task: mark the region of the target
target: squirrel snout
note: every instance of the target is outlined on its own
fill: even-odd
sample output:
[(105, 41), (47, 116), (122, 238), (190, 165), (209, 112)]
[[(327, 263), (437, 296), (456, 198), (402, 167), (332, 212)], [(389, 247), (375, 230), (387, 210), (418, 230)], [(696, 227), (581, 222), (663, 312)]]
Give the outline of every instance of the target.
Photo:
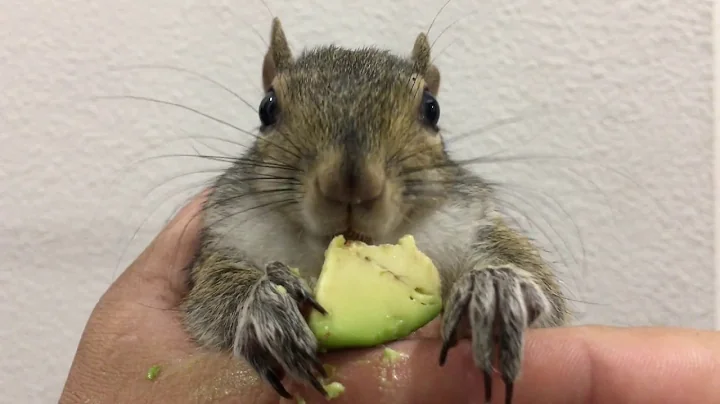
[(384, 171), (379, 168), (356, 168), (352, 169), (341, 169), (340, 171), (330, 170), (325, 171), (318, 176), (316, 182), (318, 192), (326, 200), (338, 203), (354, 205), (365, 204), (373, 202), (380, 198), (384, 192), (386, 179)]

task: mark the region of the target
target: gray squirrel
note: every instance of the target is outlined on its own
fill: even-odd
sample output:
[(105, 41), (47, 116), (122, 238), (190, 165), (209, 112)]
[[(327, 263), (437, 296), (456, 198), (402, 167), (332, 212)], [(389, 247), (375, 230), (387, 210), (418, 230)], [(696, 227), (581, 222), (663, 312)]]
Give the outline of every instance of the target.
[[(394, 243), (405, 234), (413, 235), (419, 248), (431, 258), (441, 273), (443, 305), (441, 320), (443, 345), (438, 354), (440, 367), (459, 337), (471, 336), (475, 363), (484, 376), (486, 402), (491, 401), (491, 375), (495, 353), (499, 357), (498, 368), (506, 387), (506, 403), (512, 402), (513, 386), (521, 368), (525, 329), (566, 325), (570, 315), (556, 276), (528, 238), (509, 227), (493, 205), (491, 185), (449, 157), (439, 127), (440, 107), (436, 98), (440, 85), (440, 72), (431, 62), (429, 38), (423, 33), (419, 34), (409, 57), (401, 57), (377, 48), (350, 49), (334, 46), (320, 46), (293, 57), (279, 19), (272, 22), (270, 45), (263, 62), (262, 79), (265, 95), (259, 106), (260, 129), (253, 145), (216, 179), (203, 211), (202, 246), (190, 269), (191, 290), (183, 305), (184, 323), (191, 336), (202, 347), (229, 352), (247, 363), (284, 398), (292, 398), (281, 382), (285, 374), (307, 383), (326, 394), (317, 377), (326, 376), (317, 355), (317, 343), (304, 318), (303, 307), (326, 312), (313, 298), (309, 286), (290, 271), (289, 267), (300, 268), (300, 277), (310, 281), (318, 275), (328, 243), (336, 235), (373, 244)], [(275, 286), (282, 285), (288, 294), (277, 294)]]

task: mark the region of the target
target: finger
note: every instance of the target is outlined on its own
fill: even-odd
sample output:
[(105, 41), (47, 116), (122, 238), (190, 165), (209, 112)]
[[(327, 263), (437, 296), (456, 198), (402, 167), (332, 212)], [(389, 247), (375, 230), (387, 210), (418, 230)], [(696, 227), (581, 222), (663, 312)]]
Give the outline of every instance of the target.
[(130, 296), (138, 301), (148, 298), (160, 308), (168, 308), (175, 307), (187, 290), (187, 267), (191, 262), (199, 247), (199, 235), (201, 227), (201, 211), (207, 195), (207, 191), (195, 198), (178, 212), (176, 216), (165, 226), (151, 243), (125, 271), (118, 278), (114, 283), (109, 292), (114, 297), (126, 298)]
[[(182, 360), (174, 360), (163, 366), (161, 376), (152, 382), (134, 379), (126, 384), (135, 386), (133, 389), (115, 390), (116, 396), (120, 395), (125, 400), (107, 400), (101, 402), (126, 403), (181, 403), (250, 404), (278, 404), (279, 394), (267, 381), (262, 379), (247, 363), (222, 353), (214, 353), (202, 352)], [(282, 379), (278, 373), (273, 373), (277, 379)], [(124, 390), (135, 390), (126, 395)], [(141, 369), (134, 374), (142, 374)]]
[[(529, 333), (522, 373), (515, 387), (513, 403), (607, 403), (630, 402), (639, 404), (665, 402), (710, 403), (720, 402), (720, 333), (667, 329), (624, 329), (583, 327), (579, 328), (536, 330)], [(386, 402), (424, 404), (443, 402), (464, 403), (479, 402), (484, 395), (481, 372), (475, 367), (469, 341), (461, 341), (443, 367), (437, 366), (437, 356), (442, 344), (439, 340), (419, 339), (393, 343), (390, 347), (408, 356), (391, 363), (384, 359), (383, 349), (377, 349), (329, 354), (322, 359), (337, 369), (331, 379), (343, 384), (347, 390), (333, 402), (342, 403)], [(293, 385), (291, 391), (299, 393), (309, 403), (324, 403), (319, 396), (305, 386)], [(502, 392), (502, 382), (495, 376), (493, 387)], [(493, 402), (502, 403), (505, 397), (498, 393)]]

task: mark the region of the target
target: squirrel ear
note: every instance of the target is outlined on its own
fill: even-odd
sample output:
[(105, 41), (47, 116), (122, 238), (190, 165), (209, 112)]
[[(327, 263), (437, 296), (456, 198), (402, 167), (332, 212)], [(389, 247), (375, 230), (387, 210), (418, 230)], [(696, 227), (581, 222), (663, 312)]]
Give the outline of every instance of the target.
[(268, 90), (277, 73), (291, 65), (293, 58), (285, 35), (280, 22), (279, 18), (275, 17), (272, 22), (270, 40), (270, 44), (264, 59), (262, 72), (264, 89)]
[(424, 79), (428, 87), (428, 90), (435, 96), (437, 96), (439, 92), (440, 82), (440, 74), (439, 70), (436, 66), (431, 64), (427, 70), (424, 75)]
[(425, 33), (420, 33), (416, 38), (412, 52), (412, 59), (416, 73), (424, 74), (427, 70), (429, 66), (431, 58), (430, 57), (430, 44), (427, 37)]
[(415, 72), (423, 76), (430, 92), (435, 95), (439, 92), (440, 78), (439, 69), (431, 63), (431, 45), (425, 33), (420, 33), (417, 37), (412, 52), (412, 59)]

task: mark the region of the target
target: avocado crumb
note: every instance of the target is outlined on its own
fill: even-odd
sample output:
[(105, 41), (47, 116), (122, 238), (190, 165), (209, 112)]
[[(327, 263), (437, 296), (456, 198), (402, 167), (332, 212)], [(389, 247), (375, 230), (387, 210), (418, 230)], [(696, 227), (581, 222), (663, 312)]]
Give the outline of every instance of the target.
[(290, 267), (292, 268), (289, 268), (291, 272), (292, 273), (297, 276), (299, 277), (300, 276), (300, 272), (298, 268)]
[(323, 367), (326, 373), (328, 378), (332, 378), (334, 377), (336, 368), (333, 366), (329, 364), (323, 364)]
[(285, 287), (281, 285), (274, 285), (276, 286), (276, 290), (281, 294), (287, 294), (287, 291)]
[(161, 369), (159, 365), (152, 365), (147, 372), (146, 378), (151, 381), (156, 379), (159, 374)]
[(389, 363), (393, 363), (397, 362), (400, 358), (404, 358), (406, 355), (402, 353), (386, 347), (383, 352), (383, 359), (384, 361)]
[(331, 383), (323, 386), (328, 394), (328, 398), (331, 399), (336, 398), (342, 394), (345, 390), (345, 388), (341, 383), (337, 382), (333, 382)]
[(306, 404), (306, 402), (303, 398), (298, 396), (296, 399), (297, 404)]

